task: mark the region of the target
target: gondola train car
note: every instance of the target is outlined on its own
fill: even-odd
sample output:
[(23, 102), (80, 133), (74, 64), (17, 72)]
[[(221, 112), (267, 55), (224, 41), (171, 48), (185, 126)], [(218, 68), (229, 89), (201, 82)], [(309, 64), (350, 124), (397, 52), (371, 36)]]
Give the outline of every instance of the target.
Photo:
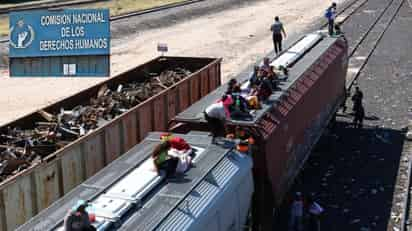
[[(277, 209), (284, 198), (290, 186), (325, 128), (345, 99), (345, 82), (348, 60), (348, 44), (343, 36), (327, 36), (320, 32), (314, 32), (304, 36), (277, 57), (272, 57), (270, 66), (288, 71), (279, 72), (277, 87), (267, 99), (261, 102), (260, 108), (250, 112), (250, 116), (246, 118), (232, 118), (225, 122), (229, 130), (239, 128), (250, 136), (254, 142), (249, 142), (247, 150), (239, 147), (245, 144), (236, 137), (218, 137), (213, 141), (203, 113), (206, 107), (216, 101), (225, 93), (227, 85), (221, 86), (176, 116), (170, 123), (170, 132), (185, 139), (192, 149), (193, 164), (188, 171), (177, 176), (167, 177), (161, 172), (153, 171), (150, 166), (152, 162), (150, 154), (156, 144), (161, 142), (159, 132), (152, 133), (140, 143), (85, 182), (80, 185), (22, 226), (17, 230), (63, 230), (63, 220), (68, 211), (79, 199), (89, 201), (91, 213), (95, 215), (94, 226), (99, 230), (240, 230), (250, 226), (254, 230), (275, 230), (272, 217), (278, 213)], [(246, 72), (237, 77), (237, 81), (242, 84), (242, 88), (246, 88), (252, 73)]]

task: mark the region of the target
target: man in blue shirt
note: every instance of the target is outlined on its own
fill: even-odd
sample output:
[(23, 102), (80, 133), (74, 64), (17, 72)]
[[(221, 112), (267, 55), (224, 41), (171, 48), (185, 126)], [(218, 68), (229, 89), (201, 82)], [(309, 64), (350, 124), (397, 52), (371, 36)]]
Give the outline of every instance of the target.
[(333, 2), (331, 6), (327, 9), (325, 13), (325, 17), (327, 18), (328, 22), (328, 29), (329, 35), (333, 35), (334, 26), (334, 22), (336, 15), (336, 8), (337, 6), (335, 2)]

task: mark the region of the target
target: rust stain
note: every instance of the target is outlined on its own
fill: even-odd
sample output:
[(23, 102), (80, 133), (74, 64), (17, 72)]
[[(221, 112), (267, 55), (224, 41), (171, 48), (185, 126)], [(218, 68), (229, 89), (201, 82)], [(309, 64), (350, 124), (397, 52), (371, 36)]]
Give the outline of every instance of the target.
[(19, 185), (18, 189), (18, 193), (19, 197), (18, 198), (19, 204), (18, 208), (19, 208), (17, 212), (19, 213), (14, 215), (16, 215), (17, 226), (18, 225), (23, 224), (26, 220), (27, 215), (26, 210), (25, 200), (26, 198), (24, 192), (21, 185)]
[(70, 170), (68, 174), (69, 174), (69, 178), (70, 180), (69, 185), (66, 186), (68, 187), (67, 191), (70, 190), (77, 185), (77, 174), (74, 173), (78, 172), (76, 170), (76, 166), (74, 161), (71, 161), (70, 164)]
[[(48, 184), (49, 181), (47, 176), (43, 178), (42, 182), (44, 193), (43, 191), (43, 195), (44, 196), (40, 195), (39, 194), (41, 203), (41, 208), (46, 208), (50, 199), (50, 186), (52, 186)], [(43, 196), (43, 200), (42, 199)]]

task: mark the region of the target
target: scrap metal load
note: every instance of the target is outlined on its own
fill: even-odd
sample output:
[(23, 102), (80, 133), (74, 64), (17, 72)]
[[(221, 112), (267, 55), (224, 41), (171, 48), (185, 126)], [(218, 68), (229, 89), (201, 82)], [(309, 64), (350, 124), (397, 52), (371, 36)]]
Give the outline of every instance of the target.
[(39, 162), (43, 158), (71, 142), (101, 126), (152, 96), (155, 95), (179, 82), (191, 74), (190, 70), (179, 67), (171, 70), (166, 70), (160, 73), (149, 73), (147, 78), (142, 82), (133, 81), (129, 83), (119, 84), (116, 89), (111, 89), (106, 85), (101, 86), (96, 96), (90, 99), (88, 104), (84, 105), (78, 105), (69, 110), (62, 108), (56, 113), (50, 113), (44, 110), (37, 111), (46, 122), (35, 122), (35, 127), (32, 129), (27, 129), (23, 130), (18, 127), (7, 127), (6, 132), (0, 135), (0, 181), (30, 166), (32, 162)]
[[(330, 37), (319, 32), (306, 35), (277, 57), (271, 58), (259, 69), (281, 69), (286, 67), (289, 71), (279, 75), (274, 79), (270, 75), (264, 76), (262, 82), (257, 88), (250, 83), (254, 81), (256, 75), (250, 74), (237, 76), (237, 82), (241, 84), (231, 98), (242, 96), (248, 101), (248, 112), (239, 117), (235, 107), (233, 111), (229, 108), (230, 117), (226, 116), (226, 135), (237, 138), (252, 136), (255, 144), (252, 150), (255, 193), (252, 204), (253, 230), (273, 230), (273, 211), (277, 211), (289, 188), (310, 153), (312, 148), (345, 98), (345, 82), (348, 60), (348, 46), (344, 36)], [(193, 130), (209, 131), (217, 129), (204, 115), (210, 105), (226, 104), (223, 100), (231, 89), (226, 85), (217, 89), (176, 116), (173, 132), (183, 133)], [(259, 94), (265, 81), (269, 84), (276, 82), (276, 87)], [(252, 107), (251, 101), (252, 97), (258, 98), (260, 107)], [(237, 136), (235, 131), (240, 129), (250, 134)], [(252, 94), (258, 90), (257, 95)]]

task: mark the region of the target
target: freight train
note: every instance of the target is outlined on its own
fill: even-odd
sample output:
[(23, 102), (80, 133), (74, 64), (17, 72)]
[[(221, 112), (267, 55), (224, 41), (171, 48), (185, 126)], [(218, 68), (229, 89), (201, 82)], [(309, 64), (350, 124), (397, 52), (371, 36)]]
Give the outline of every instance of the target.
[[(277, 69), (287, 68), (289, 72), (283, 72), (276, 90), (247, 118), (232, 118), (226, 122), (228, 129), (240, 129), (253, 138), (246, 149), (241, 146), (245, 144), (236, 137), (219, 137), (218, 141), (212, 142), (209, 129), (203, 113), (206, 107), (219, 99), (226, 92), (227, 84), (220, 87), (180, 113), (170, 123), (170, 132), (185, 139), (192, 149), (193, 166), (185, 173), (171, 178), (152, 170), (150, 166), (153, 162), (150, 155), (155, 145), (161, 142), (159, 132), (151, 133), (140, 143), (85, 182), (80, 185), (17, 230), (63, 230), (63, 219), (67, 212), (79, 199), (89, 201), (90, 211), (96, 218), (93, 224), (99, 230), (241, 230), (248, 226), (255, 230), (274, 230), (273, 217), (280, 212), (277, 208), (285, 197), (290, 186), (325, 128), (345, 99), (345, 82), (348, 60), (348, 44), (343, 36), (329, 37), (320, 32), (315, 32), (304, 36), (281, 54), (271, 59), (271, 65)], [(237, 81), (246, 85), (251, 76), (250, 72), (239, 75)]]

